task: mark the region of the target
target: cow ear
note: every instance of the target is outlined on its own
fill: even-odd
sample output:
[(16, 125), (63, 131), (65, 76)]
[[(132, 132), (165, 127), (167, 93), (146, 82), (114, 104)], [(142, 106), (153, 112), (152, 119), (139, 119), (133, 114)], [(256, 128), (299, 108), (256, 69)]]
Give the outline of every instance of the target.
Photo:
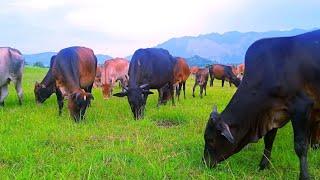
[(230, 130), (229, 125), (224, 122), (220, 122), (219, 125), (221, 127), (217, 128), (221, 131), (221, 135), (223, 135), (230, 143), (234, 144), (235, 142), (234, 138)]
[(123, 97), (128, 95), (128, 94), (125, 90), (124, 92), (120, 92), (115, 94), (112, 95), (118, 97)]

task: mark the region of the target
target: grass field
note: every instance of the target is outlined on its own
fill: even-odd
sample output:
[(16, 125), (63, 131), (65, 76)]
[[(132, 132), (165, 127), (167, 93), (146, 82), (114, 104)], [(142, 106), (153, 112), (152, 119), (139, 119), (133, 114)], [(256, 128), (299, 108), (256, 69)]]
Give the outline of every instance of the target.
[[(199, 88), (195, 99), (191, 95), (192, 80), (187, 81), (187, 99), (181, 99), (174, 108), (169, 104), (156, 109), (157, 94), (149, 96), (144, 120), (134, 121), (126, 98), (118, 98), (114, 97), (109, 100), (103, 100), (100, 89), (94, 89), (94, 95), (95, 99), (92, 103), (92, 107), (87, 110), (86, 119), (79, 124), (70, 119), (66, 104), (62, 116), (58, 117), (58, 109), (55, 95), (51, 96), (44, 104), (39, 106), (35, 104), (33, 90), (35, 81), (41, 81), (48, 69), (43, 69), (27, 67), (24, 74), (23, 85), (25, 96), (23, 105), (19, 107), (14, 88), (10, 86), (9, 96), (6, 100), (6, 106), (0, 110), (0, 179), (104, 179), (108, 178), (117, 179), (226, 179), (294, 179), (298, 177), (299, 171), (299, 164), (293, 148), (292, 130), (290, 123), (279, 131), (274, 146), (270, 168), (264, 171), (259, 171), (258, 166), (263, 150), (263, 141), (250, 145), (213, 169), (206, 168), (201, 161), (204, 143), (203, 134), (207, 119), (214, 104), (218, 105), (219, 112), (223, 110), (235, 91), (235, 87), (227, 87), (221, 88), (221, 82), (216, 81), (214, 88), (208, 88), (207, 96), (202, 99), (198, 96)], [(320, 151), (309, 150), (309, 166), (310, 174), (315, 178), (320, 178)]]

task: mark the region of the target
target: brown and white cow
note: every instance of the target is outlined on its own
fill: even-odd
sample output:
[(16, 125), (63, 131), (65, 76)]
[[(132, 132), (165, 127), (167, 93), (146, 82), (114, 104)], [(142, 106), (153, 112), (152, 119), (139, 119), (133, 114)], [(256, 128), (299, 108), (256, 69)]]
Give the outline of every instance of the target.
[(55, 81), (56, 91), (58, 101), (59, 109), (59, 114), (61, 114), (63, 103), (64, 97), (68, 97), (68, 108), (70, 112), (71, 117), (76, 121), (83, 119), (86, 110), (88, 106), (93, 98), (91, 92), (96, 74), (97, 62), (96, 57), (91, 49), (83, 47), (76, 46), (63, 49), (57, 54), (54, 60), (52, 67), (52, 74)]
[(101, 68), (101, 85), (104, 98), (107, 99), (111, 97), (112, 93), (112, 91), (116, 83), (116, 81), (120, 81), (122, 87), (126, 87), (128, 84), (128, 75), (129, 63), (130, 62), (125, 59), (119, 58), (114, 58), (116, 59), (107, 60)]
[(0, 50), (0, 106), (4, 106), (4, 101), (8, 94), (8, 85), (12, 80), (14, 84), (16, 91), (18, 95), (19, 103), (21, 106), (23, 97), (22, 83), (22, 79), (24, 64), (24, 59), (20, 51), (16, 49), (8, 47), (1, 47)]

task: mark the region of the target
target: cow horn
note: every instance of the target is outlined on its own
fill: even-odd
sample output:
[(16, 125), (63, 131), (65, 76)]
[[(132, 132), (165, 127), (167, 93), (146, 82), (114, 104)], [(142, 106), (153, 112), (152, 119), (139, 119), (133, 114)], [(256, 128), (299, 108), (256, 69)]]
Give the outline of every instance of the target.
[(143, 89), (149, 86), (148, 84), (144, 84), (139, 87), (142, 89)]
[(218, 105), (214, 105), (213, 108), (213, 113), (218, 113), (217, 106)]
[(227, 140), (233, 144), (235, 143), (235, 141), (233, 136), (230, 130), (229, 125), (224, 122), (222, 124), (222, 129), (221, 133)]

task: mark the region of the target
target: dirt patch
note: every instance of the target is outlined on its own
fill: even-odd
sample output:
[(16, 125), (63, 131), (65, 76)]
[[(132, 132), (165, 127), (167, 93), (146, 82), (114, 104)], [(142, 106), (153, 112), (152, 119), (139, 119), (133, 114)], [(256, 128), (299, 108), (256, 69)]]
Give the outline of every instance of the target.
[(156, 120), (156, 124), (158, 127), (167, 128), (174, 127), (180, 125), (180, 123), (176, 121), (170, 120), (158, 120), (157, 122)]

